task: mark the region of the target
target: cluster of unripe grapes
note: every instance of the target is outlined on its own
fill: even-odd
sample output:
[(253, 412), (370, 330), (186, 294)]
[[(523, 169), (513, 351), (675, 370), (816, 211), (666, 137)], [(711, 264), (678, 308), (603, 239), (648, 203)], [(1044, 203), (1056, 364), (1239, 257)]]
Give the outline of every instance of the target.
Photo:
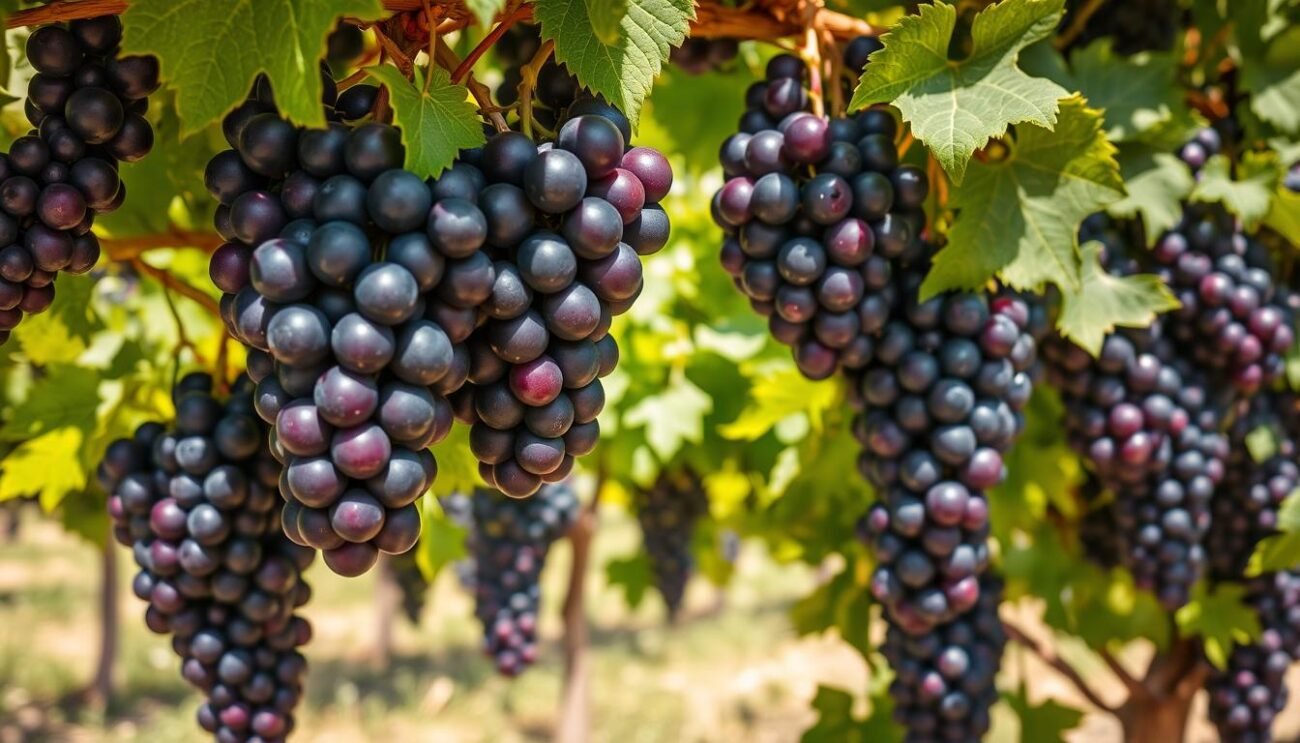
[(665, 473), (650, 488), (636, 491), (634, 503), (656, 589), (664, 599), (670, 619), (675, 618), (680, 608), (694, 566), (691, 551), (691, 546), (696, 522), (708, 513), (709, 503), (701, 481), (694, 473), (686, 472), (677, 475)]
[(0, 344), (4, 343), (25, 315), (44, 312), (53, 302), (57, 272), (86, 273), (98, 262), (101, 246), (91, 230), (96, 214), (113, 211), (123, 204), (126, 193), (118, 173), (118, 162), (136, 162), (153, 148), (153, 131), (145, 117), (149, 96), (159, 85), (157, 61), (154, 57), (119, 55), (122, 25), (114, 15), (40, 27), (28, 37), (25, 54), (35, 73), (29, 81), (24, 111), (33, 129), (13, 142), (7, 154), (0, 157)]
[(918, 168), (899, 164), (896, 121), (888, 111), (874, 108), (849, 117), (819, 118), (808, 111), (804, 62), (790, 55), (780, 55), (769, 61), (766, 80), (751, 87), (745, 95), (749, 109), (740, 121), (741, 131), (724, 141), (719, 157), (728, 180), (713, 198), (713, 217), (727, 235), (722, 248), (722, 264), (757, 312), (767, 317), (773, 337), (792, 348), (797, 367), (811, 379), (825, 379), (839, 368), (862, 369), (871, 359), (876, 340), (897, 298), (893, 269), (895, 260), (920, 254), (928, 180)]
[(107, 448), (97, 476), (110, 496), (108, 506), (117, 540), (132, 549), (139, 570), (133, 581), (134, 594), (148, 603), (145, 622), (153, 632), (171, 635), (173, 649), (182, 658), (181, 675), (206, 696), (197, 713), (200, 726), (220, 741), (283, 741), (294, 727), (293, 712), (301, 697), (306, 660), (297, 649), (311, 639), (310, 625), (294, 612), (312, 595), (302, 576), (315, 553), (289, 542), (282, 532), (276, 484), (278, 469), (267, 448), (267, 430), (254, 413), (251, 381), (241, 377), (223, 402), (214, 395), (212, 378), (204, 373), (184, 376), (173, 392), (177, 416), (170, 431), (158, 423), (143, 424), (131, 438), (116, 441)]
[(532, 497), (525, 499), (508, 498), (494, 491), (480, 490), (472, 497), (473, 521), (470, 544), (475, 566), (475, 612), (484, 629), (484, 650), (494, 661), (499, 672), (512, 677), (518, 674), (537, 659), (537, 626), (540, 603), (539, 579), (550, 545), (566, 533), (578, 517), (580, 504), (575, 492), (568, 484), (545, 485)]

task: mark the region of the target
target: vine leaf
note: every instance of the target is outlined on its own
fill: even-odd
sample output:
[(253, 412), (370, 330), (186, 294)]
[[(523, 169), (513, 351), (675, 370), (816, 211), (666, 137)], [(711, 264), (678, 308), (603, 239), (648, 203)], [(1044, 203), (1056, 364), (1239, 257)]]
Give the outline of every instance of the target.
[(1113, 148), (1101, 130), (1101, 115), (1076, 96), (1062, 101), (1056, 132), (1033, 126), (1019, 127), (1014, 138), (1007, 140), (1009, 155), (1001, 161), (973, 164), (965, 184), (953, 191), (950, 204), (958, 213), (946, 246), (935, 257), (934, 266), (920, 289), (923, 299), (950, 289), (977, 289), (998, 273), (1011, 286), (1033, 290), (1052, 282), (1068, 293), (1078, 292), (1082, 282), (1076, 231), (1082, 219), (1124, 196), (1124, 190)]
[[(865, 720), (854, 716), (855, 701), (853, 695), (841, 689), (820, 684), (811, 705), (817, 716), (815, 724), (803, 733), (800, 743), (897, 743), (903, 740), (902, 729), (892, 721), (893, 704), (889, 695), (883, 690), (871, 695), (871, 713)], [(871, 677), (887, 676), (873, 667)]]
[(636, 610), (643, 600), (647, 591), (654, 581), (650, 561), (643, 550), (627, 557), (611, 559), (605, 565), (606, 582), (609, 586), (622, 588), (626, 603), (630, 609)]
[(642, 102), (650, 92), (655, 78), (668, 58), (670, 47), (682, 44), (695, 13), (693, 0), (626, 0), (626, 10), (617, 23), (617, 39), (611, 42), (603, 39), (597, 24), (607, 24), (617, 13), (602, 9), (593, 17), (592, 5), (612, 5), (611, 0), (536, 0), (534, 14), (541, 27), (542, 38), (555, 41), (555, 58), (569, 69), (583, 86), (600, 95), (623, 112), (635, 123), (638, 119)]
[(1023, 686), (1014, 694), (1007, 694), (1003, 697), (1014, 711), (1019, 719), (1021, 727), (1021, 740), (1063, 743), (1066, 739), (1064, 733), (1074, 729), (1082, 722), (1083, 714), (1080, 710), (1063, 705), (1052, 699), (1047, 699), (1041, 704), (1031, 704)]
[(616, 43), (621, 35), (620, 25), (623, 19), (627, 15), (629, 0), (584, 0), (591, 20), (592, 28), (597, 38), (601, 43), (611, 45)]
[(432, 583), (443, 567), (467, 556), (465, 528), (452, 521), (432, 494), (426, 492), (421, 505), (423, 524), (423, 531), (415, 549), (415, 561), (426, 581)]
[(1047, 79), (1030, 77), (1016, 65), (1020, 50), (1054, 32), (1063, 12), (1064, 0), (1005, 0), (978, 13), (971, 28), (972, 52), (966, 60), (949, 61), (948, 49), (957, 23), (956, 7), (940, 3), (921, 6), (919, 15), (904, 17), (893, 30), (881, 38), (885, 48), (873, 54), (849, 106), (853, 111), (876, 103), (891, 103), (898, 107), (916, 138), (924, 142), (957, 185), (963, 181), (971, 155), (991, 139), (1004, 135), (1011, 124), (1030, 123), (1051, 129), (1056, 123), (1059, 100), (1070, 94), (1058, 84)]
[[(436, 66), (415, 69), (415, 83), (406, 79), (397, 68), (390, 65), (377, 65), (366, 68), (366, 72), (388, 89), (395, 123), (400, 129), (406, 153), (406, 169), (421, 177), (435, 177), (452, 164), (460, 150), (473, 148), (485, 143), (485, 136), (475, 105), (468, 100), (466, 88), (452, 83), (448, 72)], [(433, 75), (426, 89), (425, 75)]]
[(1192, 192), (1195, 182), (1188, 167), (1174, 154), (1154, 150), (1144, 144), (1132, 143), (1119, 146), (1118, 158), (1121, 174), (1128, 192), (1126, 197), (1111, 204), (1106, 210), (1110, 215), (1125, 218), (1141, 216), (1147, 242), (1152, 244), (1163, 233), (1177, 224), (1183, 213), (1183, 201)]
[(1175, 613), (1175, 621), (1182, 635), (1188, 637), (1196, 635), (1201, 636), (1206, 658), (1217, 668), (1224, 669), (1234, 644), (1245, 644), (1258, 637), (1261, 631), (1257, 611), (1245, 603), (1246, 587), (1242, 585), (1225, 583), (1217, 585), (1210, 593), (1203, 582), (1198, 584), (1191, 601)]
[(1226, 155), (1215, 155), (1204, 167), (1192, 196), (1193, 201), (1222, 203), (1229, 211), (1240, 217), (1248, 229), (1253, 229), (1269, 212), (1272, 194), (1280, 175), (1276, 157), (1270, 153), (1247, 152), (1243, 155), (1238, 166), (1237, 179), (1233, 178), (1232, 161)]
[(623, 422), (630, 427), (645, 426), (645, 441), (662, 461), (669, 461), (687, 442), (698, 443), (702, 440), (704, 416), (712, 410), (712, 399), (690, 381), (683, 380), (665, 389), (658, 395), (648, 396), (626, 412)]
[[(1257, 38), (1248, 41), (1244, 46), (1247, 59), (1240, 64), (1242, 88), (1249, 96), (1252, 111), (1262, 119), (1288, 132), (1300, 132), (1300, 109), (1295, 104), (1300, 98), (1300, 28), (1292, 26), (1265, 42)], [(1244, 20), (1238, 24), (1240, 34), (1252, 30)]]
[(750, 401), (736, 419), (720, 427), (719, 433), (726, 438), (734, 440), (753, 441), (759, 439), (784, 420), (796, 416), (807, 416), (814, 430), (821, 431), (823, 416), (837, 403), (837, 387), (808, 380), (792, 366), (783, 366), (775, 370), (765, 366), (755, 370)]
[(1251, 556), (1246, 573), (1252, 577), (1265, 572), (1293, 568), (1300, 560), (1300, 489), (1288, 495), (1279, 509), (1278, 515), (1277, 534), (1268, 537), (1257, 544), (1254, 552)]
[(1100, 350), (1105, 336), (1117, 326), (1142, 327), (1149, 325), (1158, 313), (1178, 308), (1180, 304), (1160, 278), (1152, 274), (1141, 274), (1119, 277), (1106, 273), (1100, 262), (1101, 242), (1090, 242), (1083, 247), (1083, 265), (1081, 286), (1078, 292), (1064, 292), (1062, 309), (1058, 325), (1061, 333), (1095, 356)]
[(485, 28), (489, 27), (493, 22), (497, 14), (505, 8), (506, 0), (464, 0), (465, 5), (475, 17), (479, 24)]
[(1300, 244), (1300, 194), (1295, 193), (1281, 186), (1275, 192), (1272, 198), (1269, 211), (1264, 218), (1263, 223), (1277, 231), (1293, 244)]
[(326, 51), (326, 38), (341, 16), (373, 21), (384, 16), (381, 0), (262, 0), (234, 3), (205, 0), (133, 0), (123, 15), (124, 32), (123, 51), (132, 54), (153, 54), (159, 58), (162, 79), (176, 94), (176, 106), (183, 123), (182, 136), (188, 136), (221, 117), (244, 99), (257, 75), (264, 72), (270, 80), (278, 108), (285, 117), (300, 125), (322, 127), (326, 124), (320, 100), (323, 85), (318, 66)]
[(1178, 59), (1174, 54), (1141, 53), (1126, 57), (1115, 54), (1107, 41), (1097, 41), (1074, 53), (1071, 58), (1077, 88), (1086, 98), (1091, 106), (1102, 110), (1108, 138), (1116, 143), (1142, 138), (1143, 134), (1178, 120), (1188, 120), (1191, 116), (1180, 87), (1176, 83), (1179, 68)]
[(23, 442), (7, 454), (0, 464), (0, 502), (14, 498), (39, 493), (41, 505), (46, 510), (52, 510), (69, 494), (81, 492), (88, 484), (87, 473), (79, 461), (77, 454), (85, 444), (86, 436), (84, 430), (67, 425)]

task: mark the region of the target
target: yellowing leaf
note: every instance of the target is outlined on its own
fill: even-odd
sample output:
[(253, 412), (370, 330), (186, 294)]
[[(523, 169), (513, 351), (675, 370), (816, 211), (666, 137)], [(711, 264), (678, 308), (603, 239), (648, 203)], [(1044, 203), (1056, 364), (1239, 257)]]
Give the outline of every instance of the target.
[(80, 492), (87, 487), (88, 477), (78, 457), (85, 438), (81, 430), (71, 427), (63, 427), (22, 442), (0, 461), (0, 501), (39, 493), (42, 506), (47, 511), (53, 510), (68, 494)]
[(1258, 637), (1261, 631), (1257, 612), (1245, 603), (1246, 588), (1242, 585), (1221, 583), (1211, 592), (1207, 591), (1202, 582), (1198, 587), (1190, 602), (1175, 613), (1175, 621), (1182, 635), (1188, 637), (1197, 636), (1201, 638), (1206, 657), (1212, 664), (1221, 669), (1225, 668), (1234, 644), (1245, 644)]
[(644, 426), (646, 441), (661, 461), (667, 461), (688, 442), (699, 443), (703, 435), (703, 418), (712, 408), (712, 399), (688, 380), (682, 380), (668, 387), (660, 394), (644, 398), (624, 414), (624, 423), (631, 428)]
[(812, 381), (803, 376), (792, 366), (782, 366), (779, 371), (769, 371), (769, 366), (758, 372), (751, 393), (750, 401), (737, 419), (721, 427), (719, 431), (725, 438), (752, 441), (761, 437), (782, 421), (796, 414), (807, 414), (815, 430), (820, 430), (822, 417), (838, 397), (838, 388), (833, 384)]
[(942, 3), (922, 5), (918, 15), (904, 17), (882, 40), (885, 48), (873, 54), (851, 102), (851, 110), (882, 102), (897, 106), (916, 138), (924, 142), (956, 183), (962, 183), (970, 156), (992, 138), (1004, 135), (1010, 125), (1030, 123), (1051, 129), (1057, 120), (1058, 101), (1069, 92), (1051, 80), (1030, 77), (1016, 66), (1021, 49), (1055, 32), (1063, 11), (1064, 0), (1005, 0), (978, 13), (971, 28), (971, 56), (958, 62), (949, 61), (948, 50), (957, 22), (956, 7)]
[(1075, 96), (1062, 102), (1055, 133), (1034, 126), (1019, 127), (1007, 158), (998, 162), (973, 164), (966, 182), (951, 196), (951, 206), (959, 213), (949, 235), (949, 244), (936, 255), (933, 267), (922, 286), (923, 298), (951, 289), (978, 289), (997, 273), (1012, 287), (1035, 290), (1050, 282), (1065, 290), (1078, 292), (1082, 278), (1076, 231), (1083, 218), (1120, 198), (1125, 193), (1114, 156), (1115, 150), (1101, 130), (1101, 115)]

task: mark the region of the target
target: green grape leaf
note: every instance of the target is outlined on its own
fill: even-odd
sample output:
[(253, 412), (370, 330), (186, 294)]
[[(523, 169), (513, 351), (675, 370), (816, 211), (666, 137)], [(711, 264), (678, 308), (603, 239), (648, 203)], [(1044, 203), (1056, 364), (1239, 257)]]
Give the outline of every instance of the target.
[(1188, 116), (1187, 105), (1180, 86), (1175, 84), (1179, 71), (1179, 60), (1174, 53), (1140, 53), (1125, 57), (1114, 53), (1108, 41), (1097, 41), (1070, 55), (1077, 87), (1091, 106), (1102, 110), (1108, 139), (1116, 143), (1137, 139), (1143, 134), (1178, 118)]
[(645, 441), (662, 461), (669, 461), (687, 442), (699, 443), (703, 436), (703, 418), (712, 408), (712, 399), (687, 379), (669, 386), (658, 394), (645, 397), (625, 413), (622, 421), (630, 428), (645, 426)]
[(469, 448), (469, 440), (468, 427), (455, 426), (447, 437), (431, 448), (438, 466), (438, 475), (432, 487), (434, 493), (439, 495), (457, 492), (470, 492), (476, 487), (482, 485), (478, 474), (477, 461)]
[(486, 28), (492, 24), (497, 14), (505, 8), (506, 4), (506, 0), (463, 0), (466, 6), (474, 16), (480, 25)]
[(1216, 155), (1209, 160), (1201, 172), (1200, 177), (1191, 197), (1192, 201), (1222, 203), (1229, 211), (1240, 217), (1248, 229), (1253, 229), (1269, 212), (1272, 194), (1281, 174), (1276, 157), (1267, 153), (1248, 152), (1241, 157), (1235, 179), (1232, 162), (1226, 155)]
[(1118, 158), (1121, 174), (1128, 192), (1127, 196), (1109, 205), (1107, 212), (1115, 217), (1130, 218), (1141, 215), (1147, 243), (1153, 243), (1163, 233), (1177, 224), (1183, 213), (1183, 202), (1196, 184), (1189, 169), (1175, 154), (1155, 150), (1143, 144), (1130, 143), (1118, 146)]
[(26, 397), (10, 411), (5, 425), (0, 428), (0, 441), (20, 441), (67, 428), (73, 428), (89, 433), (97, 426), (97, 410), (100, 405), (100, 375), (98, 371), (67, 363), (50, 366), (36, 379)]
[[(448, 72), (438, 67), (416, 68), (414, 84), (406, 79), (397, 68), (389, 65), (377, 65), (366, 68), (367, 72), (389, 90), (394, 122), (400, 129), (406, 153), (406, 169), (421, 177), (435, 177), (452, 164), (460, 150), (473, 148), (485, 143), (485, 135), (475, 106), (467, 98), (466, 88), (452, 83)], [(432, 80), (424, 87), (426, 74), (432, 74)]]
[[(581, 85), (602, 96), (625, 113), (634, 123), (638, 120), (642, 102), (648, 95), (672, 47), (682, 44), (695, 13), (693, 0), (627, 0), (625, 12), (617, 24), (618, 38), (612, 42), (602, 40), (597, 29), (597, 20), (591, 15), (591, 5), (599, 5), (603, 0), (536, 0), (533, 13), (541, 28), (542, 38), (555, 41), (555, 58), (569, 69)], [(613, 16), (602, 9), (601, 14)]]
[[(900, 743), (904, 738), (902, 729), (892, 721), (893, 706), (890, 696), (884, 691), (871, 695), (871, 713), (865, 718), (856, 718), (853, 713), (854, 696), (846, 691), (820, 684), (811, 705), (817, 716), (815, 723), (801, 735), (801, 743)], [(871, 677), (888, 677), (873, 667)]]
[(1094, 355), (1098, 354), (1106, 335), (1117, 326), (1130, 327), (1147, 327), (1160, 312), (1176, 309), (1180, 305), (1163, 281), (1153, 274), (1140, 274), (1129, 276), (1112, 276), (1100, 265), (1101, 242), (1090, 242), (1083, 247), (1083, 265), (1080, 289), (1076, 292), (1062, 292), (1063, 303), (1058, 325), (1063, 335)]
[(837, 386), (809, 380), (789, 364), (774, 371), (765, 366), (759, 367), (764, 371), (756, 372), (750, 400), (739, 417), (718, 429), (721, 435), (731, 440), (753, 441), (765, 435), (779, 423), (793, 416), (805, 415), (814, 429), (821, 430), (823, 417), (837, 401), (838, 391)]
[(628, 13), (629, 0), (584, 0), (591, 21), (591, 25), (596, 37), (602, 44), (611, 45), (616, 44), (621, 35), (621, 23)]
[(1202, 581), (1197, 587), (1189, 603), (1175, 612), (1175, 623), (1184, 637), (1200, 636), (1207, 660), (1220, 669), (1224, 669), (1234, 644), (1246, 644), (1259, 636), (1261, 630), (1257, 611), (1245, 603), (1246, 588), (1239, 584), (1220, 583), (1210, 592)]
[(654, 582), (651, 566), (647, 555), (642, 551), (627, 557), (611, 559), (605, 565), (606, 582), (610, 586), (622, 589), (627, 606), (634, 610), (638, 608), (644, 599), (645, 595)]
[(1057, 121), (1058, 101), (1070, 93), (1052, 80), (1030, 77), (1016, 66), (1021, 49), (1052, 34), (1060, 21), (1065, 0), (1005, 0), (978, 13), (971, 28), (972, 49), (969, 57), (958, 62), (949, 60), (948, 51), (958, 17), (954, 6), (941, 3), (921, 5), (919, 15), (905, 16), (882, 40), (885, 48), (873, 54), (850, 103), (851, 111), (877, 103), (891, 103), (899, 109), (915, 137), (925, 143), (956, 184), (962, 183), (971, 156), (992, 138), (1004, 136), (1009, 125), (1030, 123), (1051, 129)]
[(1283, 187), (1277, 189), (1273, 195), (1268, 212), (1264, 218), (1263, 223), (1280, 234), (1294, 245), (1300, 244), (1300, 195)]
[(87, 487), (89, 474), (83, 466), (78, 455), (86, 439), (85, 432), (77, 427), (68, 426), (52, 430), (20, 443), (0, 460), (0, 502), (14, 498), (38, 493), (43, 510), (53, 511), (67, 495), (81, 492)]
[(1267, 572), (1292, 568), (1300, 563), (1300, 489), (1289, 494), (1280, 506), (1278, 514), (1277, 533), (1262, 540), (1257, 545), (1249, 560), (1246, 574), (1252, 577)]
[(322, 127), (326, 123), (320, 100), (322, 87), (319, 63), (326, 53), (326, 39), (341, 16), (371, 21), (383, 17), (384, 9), (380, 0), (258, 0), (254, 2), (213, 2), (209, 0), (132, 0), (122, 17), (124, 28), (123, 52), (130, 54), (153, 54), (159, 58), (162, 80), (177, 94), (176, 105), (182, 121), (182, 134), (188, 136), (224, 115), (244, 99), (258, 73), (268, 75), (279, 110), (286, 118), (300, 125)]
[(1067, 739), (1065, 733), (1078, 727), (1083, 719), (1083, 712), (1075, 708), (1063, 705), (1053, 699), (1047, 699), (1040, 704), (1031, 704), (1023, 686), (1016, 694), (1004, 693), (1002, 697), (1015, 712), (1020, 722), (1021, 729), (1020, 740), (1038, 743), (1064, 743)]
[(1246, 448), (1253, 462), (1262, 463), (1278, 454), (1278, 434), (1269, 426), (1261, 425), (1249, 432), (1245, 438)]
[(1249, 93), (1250, 108), (1257, 116), (1282, 130), (1293, 133), (1300, 132), (1300, 74), (1300, 27), (1291, 26), (1283, 33), (1271, 39), (1262, 54), (1250, 53), (1240, 65), (1242, 92)]
[(421, 535), (416, 547), (415, 561), (426, 581), (432, 583), (443, 567), (467, 556), (465, 529), (451, 520), (432, 493), (425, 493), (421, 505), (423, 524)]
[(81, 537), (93, 545), (104, 547), (110, 538), (110, 524), (105, 497), (88, 492), (81, 492), (70, 498), (64, 498), (59, 505), (58, 516), (64, 529)]
[(921, 288), (923, 298), (951, 289), (978, 289), (997, 273), (1014, 288), (1036, 289), (1049, 282), (1065, 291), (1077, 292), (1082, 282), (1077, 232), (1082, 219), (1124, 196), (1124, 188), (1114, 156), (1115, 150), (1101, 130), (1101, 116), (1076, 96), (1062, 101), (1055, 133), (1035, 126), (1018, 127), (1006, 158), (998, 162), (973, 164), (966, 182), (952, 193), (950, 205), (959, 213), (949, 235), (949, 244), (935, 256), (934, 265)]

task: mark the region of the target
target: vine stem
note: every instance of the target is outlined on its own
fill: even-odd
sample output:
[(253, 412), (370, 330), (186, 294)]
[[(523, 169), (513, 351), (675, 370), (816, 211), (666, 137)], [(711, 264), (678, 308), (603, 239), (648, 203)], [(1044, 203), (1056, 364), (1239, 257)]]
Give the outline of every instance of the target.
[(526, 17), (531, 17), (531, 7), (522, 5), (522, 0), (514, 0), (512, 10), (508, 10), (505, 16), (469, 53), (455, 68), (452, 72), (451, 79), (453, 83), (459, 83), (469, 75), (472, 68), (486, 51), (490, 48), (516, 23)]
[(167, 232), (127, 238), (101, 237), (99, 241), (103, 254), (113, 261), (131, 261), (148, 251), (159, 249), (193, 247), (208, 253), (213, 252), (225, 242), (215, 233), (175, 229)]
[(138, 258), (132, 261), (137, 271), (146, 272), (156, 276), (152, 271), (158, 271), (173, 281), (165, 281), (158, 277), (162, 285), (164, 299), (175, 324), (177, 335), (177, 342), (175, 352), (176, 362), (179, 369), (181, 351), (188, 349), (200, 365), (206, 365), (206, 361), (193, 343), (188, 337), (184, 324), (174, 301), (171, 288), (173, 284), (182, 284), (164, 270), (151, 267)]
[(1117, 711), (1113, 706), (1105, 702), (1089, 685), (1072, 665), (1012, 623), (1004, 621), (1003, 624), (1008, 635), (1012, 640), (1029, 650), (1045, 663), (1067, 679), (1089, 702), (1102, 711), (1113, 714)]
[(1071, 44), (1081, 35), (1092, 16), (1105, 4), (1107, 0), (1088, 0), (1076, 13), (1068, 27), (1053, 41), (1053, 47), (1059, 51), (1066, 48)]
[[(486, 115), (498, 132), (508, 131), (509, 127), (501, 113), (501, 109), (493, 104), (490, 92), (487, 87), (475, 78), (471, 72), (467, 71), (464, 78), (466, 86), (480, 108), (480, 112)], [(457, 55), (442, 38), (438, 37), (434, 60), (438, 64), (446, 69), (459, 69), (464, 63), (457, 59)]]
[(166, 270), (150, 265), (138, 257), (130, 259), (132, 266), (138, 271), (147, 275), (156, 280), (166, 289), (177, 293), (193, 301), (215, 316), (220, 317), (220, 309), (217, 301), (201, 290), (179, 279)]
[(555, 47), (553, 39), (543, 43), (530, 61), (520, 68), (521, 80), (518, 90), (518, 97), (520, 108), (520, 119), (523, 133), (532, 139), (535, 122), (533, 118), (533, 93), (536, 86), (540, 69), (550, 57)]
[[(788, 2), (772, 2), (760, 7), (731, 7), (714, 0), (699, 0), (696, 5), (697, 18), (692, 25), (692, 36), (707, 38), (732, 37), (730, 38), (772, 40), (801, 34), (805, 25), (786, 11), (785, 5), (795, 5)], [(127, 8), (128, 0), (80, 0), (76, 2), (57, 2), (16, 12), (6, 17), (5, 28), (33, 26), (123, 13)], [(882, 30), (864, 21), (842, 13), (821, 9), (814, 16), (814, 27), (830, 32), (838, 39), (849, 39), (863, 35), (878, 35)], [(424, 0), (381, 0), (385, 9), (392, 12), (406, 12), (424, 9)], [(439, 33), (448, 33), (463, 27), (469, 22), (449, 19)], [(463, 14), (463, 6), (458, 2), (433, 2), (434, 6), (455, 7)], [(520, 15), (516, 22), (531, 19), (531, 8), (523, 8), (528, 11)]]

